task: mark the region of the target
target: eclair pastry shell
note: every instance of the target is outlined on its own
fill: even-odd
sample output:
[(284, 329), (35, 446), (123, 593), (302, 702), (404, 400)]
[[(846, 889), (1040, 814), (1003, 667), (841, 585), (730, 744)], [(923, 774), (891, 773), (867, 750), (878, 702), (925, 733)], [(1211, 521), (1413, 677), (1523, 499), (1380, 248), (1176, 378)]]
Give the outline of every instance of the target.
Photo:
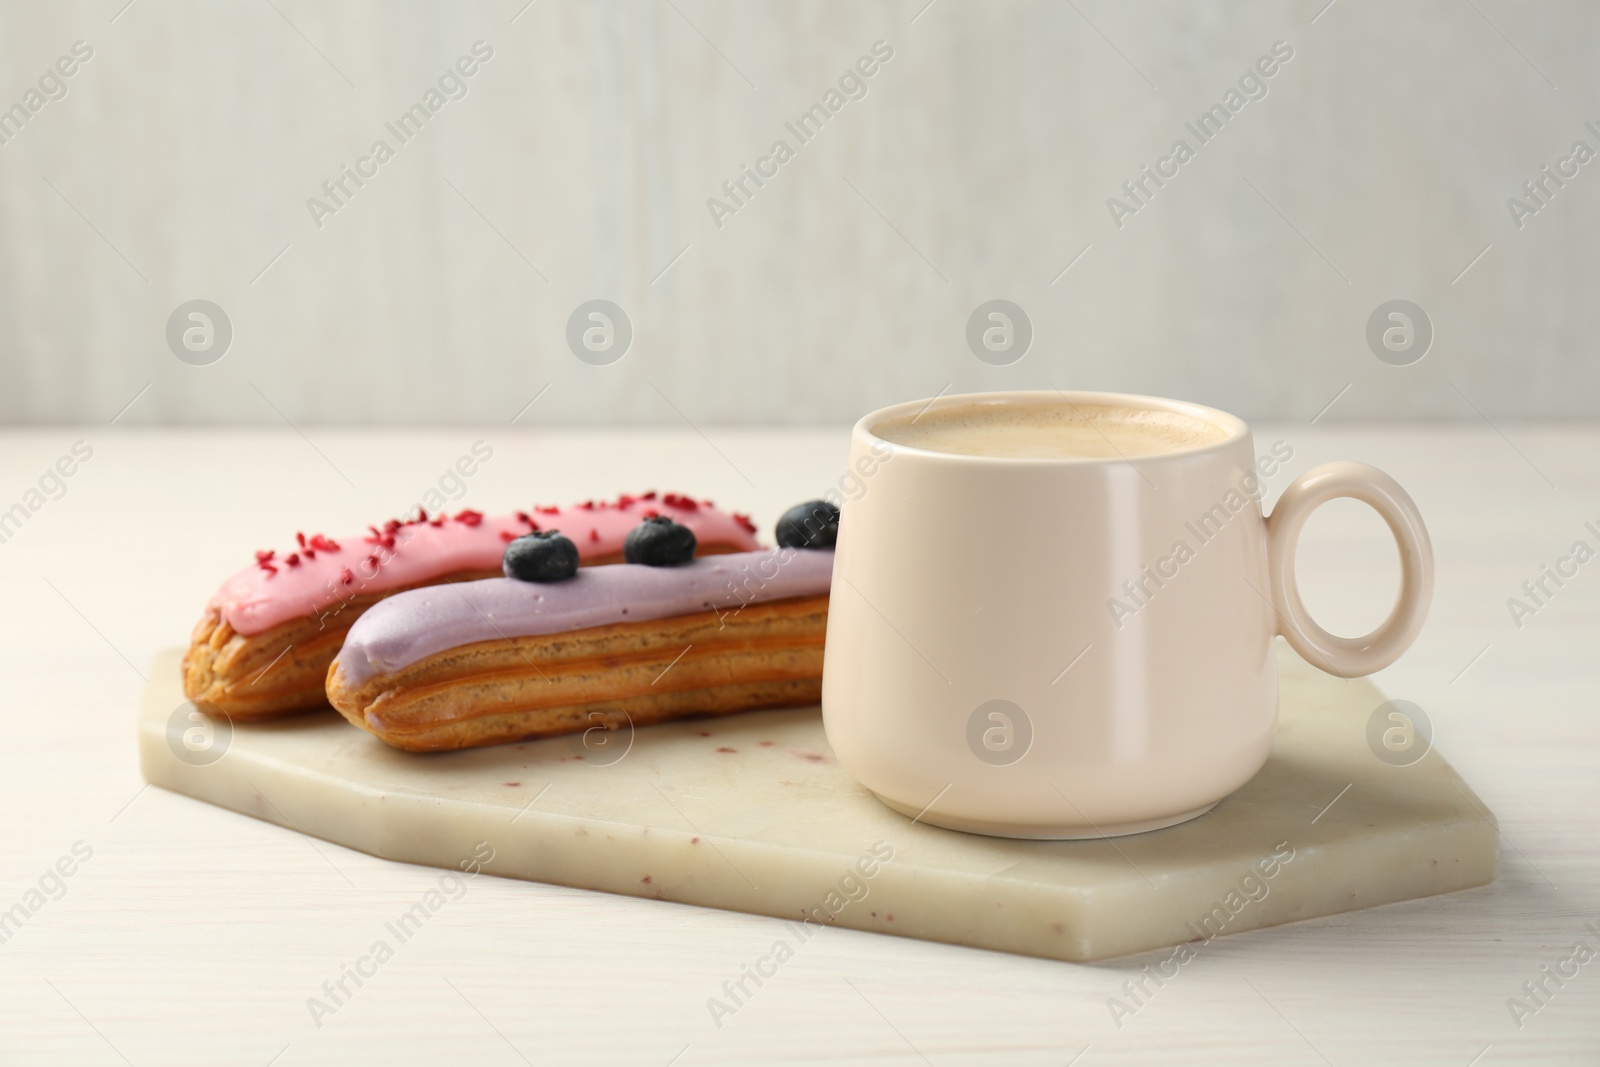
[(500, 638), (447, 649), (390, 673), (377, 673), (358, 685), (348, 684), (337, 662), (327, 669), (327, 698), (348, 720), (397, 748), (418, 752), (452, 750), (568, 733), (600, 726), (623, 729), (686, 716), (817, 703), (820, 691), (828, 596), (822, 595), (771, 601), (732, 612), (704, 611), (648, 621), (611, 624), (553, 634)]
[[(210, 607), (196, 626), (182, 664), (185, 696), (206, 714), (223, 716), (235, 721), (258, 721), (327, 707), (324, 685), (327, 672), (353, 622), (374, 604), (400, 590), (354, 596), (338, 610), (299, 618), (251, 636), (237, 634), (215, 607)], [(475, 580), (495, 576), (496, 572), (472, 571), (445, 576), (438, 582)]]
[[(185, 697), (206, 714), (241, 722), (256, 721), (327, 708), (326, 675), (352, 624), (368, 609), (390, 595), (426, 586), (499, 577), (499, 569), (464, 571), (380, 592), (360, 594), (345, 601), (342, 607), (297, 618), (249, 637), (235, 632), (214, 606), (210, 606), (191, 634), (191, 643), (182, 661)], [(734, 552), (737, 546), (715, 543), (700, 546), (696, 555), (703, 557)], [(584, 567), (621, 563), (621, 551), (583, 560)]]

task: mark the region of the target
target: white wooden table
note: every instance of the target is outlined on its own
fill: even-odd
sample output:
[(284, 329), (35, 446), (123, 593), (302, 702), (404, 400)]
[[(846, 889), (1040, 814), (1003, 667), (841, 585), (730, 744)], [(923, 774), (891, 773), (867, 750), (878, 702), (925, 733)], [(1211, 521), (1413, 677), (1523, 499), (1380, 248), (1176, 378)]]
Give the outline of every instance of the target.
[[(437, 872), (390, 863), (141, 785), (134, 754), (132, 709), (153, 651), (183, 642), (211, 589), (259, 547), (280, 546), (298, 529), (345, 532), (406, 509), (480, 438), (495, 448), (457, 505), (497, 510), (647, 488), (684, 490), (754, 514), (767, 536), (778, 512), (832, 485), (844, 460), (845, 430), (551, 432), (504, 426), (439, 431), (141, 431), (99, 426), (0, 433), (0, 512), (82, 439), (94, 454), (0, 546), (0, 662), (4, 666), (0, 907), (30, 912), (0, 946), (0, 1062), (11, 1064), (257, 1065), (442, 1063), (747, 1064), (849, 1063), (1020, 1064), (1600, 1063), (1600, 958), (1558, 984), (1544, 977), (1582, 940), (1599, 953), (1600, 851), (1600, 672), (1600, 559), (1586, 564), (1516, 628), (1506, 602), (1580, 539), (1600, 550), (1599, 429), (1258, 427), (1258, 450), (1281, 438), (1296, 450), (1289, 472), (1341, 456), (1384, 466), (1414, 493), (1431, 527), (1440, 565), (1434, 611), (1418, 645), (1378, 683), (1427, 710), (1438, 746), (1501, 818), (1502, 874), (1489, 888), (1216, 940), (1118, 1028), (1106, 1004), (1153, 956), (1082, 967), (834, 929), (815, 937), (719, 1029), (706, 1002), (775, 940), (771, 919), (480, 877), (318, 1026), (306, 1006), (437, 881)], [(1300, 569), (1312, 609), (1336, 632), (1366, 630), (1386, 609), (1398, 576), (1393, 550), (1376, 517), (1341, 501), (1313, 520)], [(1553, 995), (1517, 1026), (1507, 1002), (1541, 977)]]

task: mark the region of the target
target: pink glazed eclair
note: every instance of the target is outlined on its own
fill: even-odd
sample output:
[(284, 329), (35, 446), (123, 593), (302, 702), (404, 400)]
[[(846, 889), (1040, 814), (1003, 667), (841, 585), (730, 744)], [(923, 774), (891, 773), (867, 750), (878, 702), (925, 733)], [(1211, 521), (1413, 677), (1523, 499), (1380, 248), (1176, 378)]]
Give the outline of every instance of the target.
[(649, 514), (663, 514), (694, 531), (700, 555), (750, 551), (759, 547), (749, 518), (679, 494), (652, 492), (605, 502), (592, 501), (566, 508), (544, 507), (492, 518), (472, 510), (369, 527), (366, 534), (336, 539), (298, 534), (293, 549), (257, 551), (255, 564), (230, 577), (213, 596), (192, 635), (183, 663), (184, 694), (202, 711), (240, 721), (266, 719), (326, 707), (326, 674), (353, 623), (368, 609), (393, 594), (432, 585), (498, 577), (507, 543), (533, 531), (559, 529), (577, 545), (583, 566), (620, 562), (625, 536)]

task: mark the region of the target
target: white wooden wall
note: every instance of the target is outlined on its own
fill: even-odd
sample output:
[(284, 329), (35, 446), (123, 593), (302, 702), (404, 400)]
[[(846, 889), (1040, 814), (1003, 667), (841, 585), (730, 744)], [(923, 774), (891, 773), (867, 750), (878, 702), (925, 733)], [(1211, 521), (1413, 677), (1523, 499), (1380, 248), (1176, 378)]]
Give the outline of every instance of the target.
[[(951, 389), (1109, 387), (1190, 397), (1261, 418), (1324, 419), (1592, 417), (1599, 397), (1600, 162), (1585, 165), (1517, 228), (1506, 200), (1600, 127), (1600, 8), (1578, 2), (1310, 0), (1256, 5), (1004, 2), (773, 3), (500, 1), (471, 4), (290, 0), (99, 0), (0, 6), (0, 109), (19, 103), (79, 40), (94, 52), (0, 149), (0, 420), (145, 422), (402, 423), (509, 420), (548, 385), (522, 423), (762, 423), (848, 420), (877, 405)], [(1392, 297), (1420, 303), (1436, 331), (1427, 358), (1407, 368), (1380, 363), (1364, 340), (1368, 315)], [(1031, 351), (1010, 367), (980, 363), (964, 340), (969, 314), (991, 297), (1021, 305), (1035, 330)], [(564, 338), (569, 313), (596, 297), (624, 307), (635, 335), (621, 362), (595, 367), (573, 357)], [(169, 314), (196, 297), (221, 305), (234, 328), (229, 352), (210, 367), (180, 363), (164, 340)], [(1213, 141), (1202, 146), (1184, 129), (1281, 40), (1294, 54)], [(494, 53), (408, 144), (384, 129), (480, 40)], [(808, 144), (785, 129), (880, 40), (894, 53)], [(1183, 136), (1197, 152), (1136, 214), (1114, 225), (1106, 201)], [(796, 153), (719, 228), (706, 201), (782, 137)], [(383, 137), (396, 152), (335, 214), (314, 221), (306, 201)]]

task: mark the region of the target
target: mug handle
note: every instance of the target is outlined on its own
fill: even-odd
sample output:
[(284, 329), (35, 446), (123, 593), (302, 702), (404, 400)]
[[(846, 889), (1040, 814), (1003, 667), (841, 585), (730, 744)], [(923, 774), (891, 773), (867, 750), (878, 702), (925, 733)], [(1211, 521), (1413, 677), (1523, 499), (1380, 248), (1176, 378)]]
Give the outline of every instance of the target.
[[(1285, 489), (1266, 522), (1272, 602), (1279, 616), (1279, 631), (1303, 658), (1322, 670), (1344, 677), (1365, 676), (1390, 665), (1413, 644), (1430, 607), (1434, 578), (1431, 541), (1414, 501), (1392, 477), (1372, 465), (1351, 461), (1337, 461), (1321, 465), (1302, 474)], [(1334, 498), (1353, 498), (1368, 504), (1385, 520), (1398, 545), (1401, 567), (1401, 588), (1394, 608), (1377, 630), (1358, 638), (1338, 637), (1319, 626), (1310, 616), (1300, 596), (1295, 571), (1296, 546), (1304, 524), (1315, 509)]]

